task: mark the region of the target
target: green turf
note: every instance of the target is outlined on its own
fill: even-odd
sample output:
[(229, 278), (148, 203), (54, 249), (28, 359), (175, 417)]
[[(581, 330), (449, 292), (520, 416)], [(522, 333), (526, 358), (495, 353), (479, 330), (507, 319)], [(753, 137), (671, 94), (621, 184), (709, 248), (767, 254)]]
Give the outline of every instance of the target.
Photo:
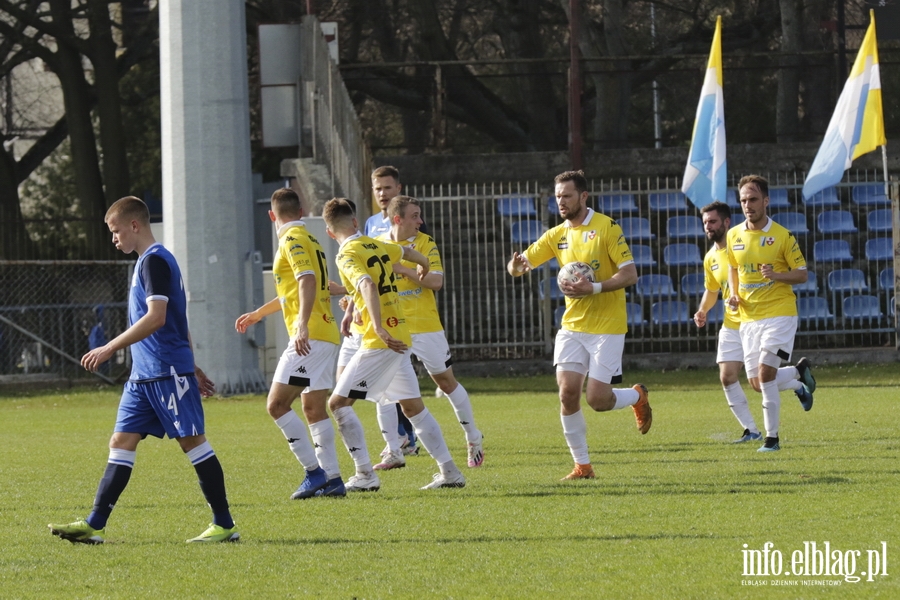
[[(232, 509), (243, 538), (239, 543), (197, 547), (183, 542), (204, 530), (210, 518), (189, 463), (172, 441), (149, 440), (140, 445), (135, 472), (106, 529), (107, 543), (101, 546), (74, 545), (51, 536), (45, 524), (82, 519), (89, 510), (105, 460), (119, 390), (85, 390), (0, 397), (0, 513), (4, 536), (0, 544), (0, 598), (128, 598), (151, 597), (216, 598), (390, 598), (395, 597), (446, 598), (741, 598), (900, 597), (896, 559), (900, 545), (897, 505), (900, 448), (894, 416), (900, 380), (896, 365), (816, 369), (819, 388), (813, 410), (805, 414), (792, 394), (783, 393), (781, 453), (757, 454), (756, 445), (729, 445), (740, 432), (726, 405), (714, 369), (663, 373), (629, 373), (629, 383), (646, 382), (654, 412), (654, 428), (644, 437), (636, 431), (631, 410), (586, 415), (596, 481), (558, 482), (572, 466), (561, 432), (553, 378), (467, 379), (479, 424), (486, 433), (486, 464), (480, 469), (465, 469), (469, 484), (462, 490), (419, 491), (437, 469), (427, 456), (409, 458), (407, 468), (382, 474), (382, 491), (342, 499), (288, 500), (301, 478), (301, 470), (265, 411), (263, 397), (216, 399), (206, 403), (209, 438), (224, 465)], [(760, 550), (769, 540), (790, 569), (791, 553), (810, 541), (843, 551), (862, 550), (856, 574), (866, 569), (866, 551), (887, 543), (888, 576), (834, 587), (801, 586), (803, 581), (843, 581), (841, 577), (743, 577), (743, 545)], [(455, 457), (465, 463), (464, 439), (446, 400), (430, 398), (426, 402), (441, 424)], [(371, 403), (356, 403), (374, 457), (382, 448)], [(761, 423), (759, 395), (749, 391), (754, 413)], [(353, 473), (348, 455), (340, 450), (345, 477)], [(768, 584), (765, 588), (741, 585), (747, 581)]]

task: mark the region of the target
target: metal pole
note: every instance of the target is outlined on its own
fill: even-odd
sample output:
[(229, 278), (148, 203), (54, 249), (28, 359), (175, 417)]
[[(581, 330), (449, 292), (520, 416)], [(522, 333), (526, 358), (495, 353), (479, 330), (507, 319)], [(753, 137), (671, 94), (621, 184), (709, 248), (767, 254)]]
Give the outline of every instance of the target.
[(579, 0), (569, 0), (570, 42), (570, 81), (569, 92), (570, 154), (573, 168), (577, 170), (582, 168), (583, 164), (582, 156), (581, 103), (582, 86), (578, 46), (578, 24), (580, 13)]
[[(661, 124), (659, 110), (659, 100), (658, 83), (655, 77), (652, 82), (653, 116), (654, 114), (654, 130), (655, 148), (662, 148), (661, 131)], [(651, 29), (651, 38), (655, 50), (656, 44), (655, 11), (655, 3), (650, 3)]]
[(838, 82), (844, 82), (847, 78), (846, 34), (845, 11), (845, 0), (837, 0), (837, 23), (838, 45)]

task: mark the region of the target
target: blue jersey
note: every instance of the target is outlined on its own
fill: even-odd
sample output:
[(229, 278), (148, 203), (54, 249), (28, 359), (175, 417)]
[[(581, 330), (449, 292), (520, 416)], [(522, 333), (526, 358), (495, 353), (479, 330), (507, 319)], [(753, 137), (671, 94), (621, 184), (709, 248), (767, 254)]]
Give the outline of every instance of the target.
[(389, 232), (391, 227), (390, 218), (384, 217), (382, 212), (378, 212), (370, 217), (366, 222), (365, 225), (364, 235), (374, 238)]
[(160, 244), (154, 244), (139, 257), (135, 266), (129, 300), (129, 327), (136, 322), (148, 312), (147, 301), (158, 300), (167, 302), (165, 324), (152, 334), (131, 346), (133, 364), (130, 381), (149, 381), (179, 375), (194, 374), (194, 357), (190, 346), (186, 310), (186, 297), (180, 270), (173, 255)]

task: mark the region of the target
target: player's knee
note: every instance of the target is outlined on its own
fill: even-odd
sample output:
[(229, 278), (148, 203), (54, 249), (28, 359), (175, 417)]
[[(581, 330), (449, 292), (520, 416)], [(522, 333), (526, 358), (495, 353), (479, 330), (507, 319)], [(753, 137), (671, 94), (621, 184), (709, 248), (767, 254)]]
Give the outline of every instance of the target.
[(587, 404), (594, 410), (600, 412), (612, 410), (615, 405), (615, 396), (611, 392), (607, 394), (588, 394), (586, 398)]

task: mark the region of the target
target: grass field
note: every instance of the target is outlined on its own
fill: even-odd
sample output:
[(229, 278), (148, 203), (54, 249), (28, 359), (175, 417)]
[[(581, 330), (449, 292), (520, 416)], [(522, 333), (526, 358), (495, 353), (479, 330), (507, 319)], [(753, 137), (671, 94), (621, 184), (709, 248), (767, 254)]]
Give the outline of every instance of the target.
[[(541, 598), (900, 598), (900, 524), (897, 507), (900, 448), (894, 414), (900, 394), (900, 370), (894, 365), (816, 369), (819, 386), (813, 410), (805, 414), (793, 395), (783, 394), (781, 452), (761, 455), (753, 445), (729, 445), (740, 431), (726, 404), (714, 370), (661, 373), (628, 373), (628, 383), (647, 383), (655, 421), (646, 437), (636, 431), (631, 410), (586, 415), (596, 481), (558, 482), (572, 468), (561, 431), (554, 381), (549, 377), (467, 380), (477, 419), (486, 436), (486, 465), (467, 471), (468, 487), (458, 490), (419, 491), (437, 469), (427, 456), (409, 458), (407, 468), (382, 475), (382, 491), (339, 499), (288, 500), (303, 474), (265, 410), (263, 397), (216, 399), (206, 403), (209, 437), (224, 466), (232, 509), (243, 537), (239, 543), (202, 546), (183, 544), (211, 520), (189, 463), (173, 441), (147, 440), (139, 448), (135, 472), (107, 527), (107, 543), (99, 546), (74, 545), (51, 536), (45, 524), (83, 518), (89, 511), (105, 461), (119, 390), (110, 388), (0, 397), (0, 514), (4, 535), (0, 547), (0, 598), (304, 598)], [(783, 569), (790, 570), (792, 553), (810, 542), (839, 551), (847, 568), (853, 550), (861, 551), (854, 574), (867, 570), (867, 550), (887, 549), (885, 575), (850, 583), (840, 576), (744, 576), (744, 550), (762, 550), (767, 541), (783, 556)], [(464, 438), (445, 399), (427, 399), (456, 458), (465, 464)], [(376, 457), (382, 446), (371, 403), (359, 402), (356, 408), (367, 429), (370, 453)], [(353, 473), (349, 456), (340, 450), (345, 478)], [(761, 425), (759, 396), (750, 390), (751, 404)]]

